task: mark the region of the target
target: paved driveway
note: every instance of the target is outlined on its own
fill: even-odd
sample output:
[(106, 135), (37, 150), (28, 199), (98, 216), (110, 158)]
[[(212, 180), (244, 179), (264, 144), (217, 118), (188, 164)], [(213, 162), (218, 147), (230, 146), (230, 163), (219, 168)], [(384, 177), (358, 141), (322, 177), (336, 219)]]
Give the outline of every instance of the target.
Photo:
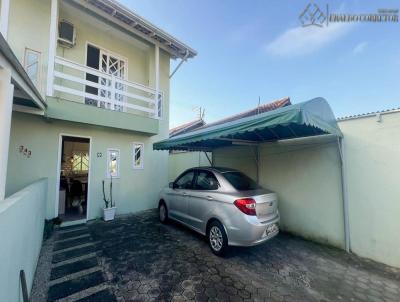
[(185, 228), (173, 223), (166, 225), (159, 224), (155, 211), (149, 211), (136, 215), (130, 215), (112, 222), (95, 222), (88, 225), (93, 240), (101, 242), (98, 245), (100, 261), (118, 300), (123, 301), (171, 300), (176, 301), (192, 300), (203, 301), (400, 301), (400, 270), (364, 260), (335, 249), (312, 243), (287, 234), (281, 234), (266, 244), (250, 248), (233, 248), (225, 259), (213, 255), (202, 237)]

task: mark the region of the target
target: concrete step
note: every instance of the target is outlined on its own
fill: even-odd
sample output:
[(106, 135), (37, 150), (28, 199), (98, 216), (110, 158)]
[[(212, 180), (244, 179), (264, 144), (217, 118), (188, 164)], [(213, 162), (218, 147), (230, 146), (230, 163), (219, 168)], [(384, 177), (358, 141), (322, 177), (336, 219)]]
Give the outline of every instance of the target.
[(96, 246), (94, 245), (90, 245), (74, 249), (67, 251), (58, 253), (53, 255), (52, 263), (57, 263), (85, 255), (87, 254), (96, 252)]
[(57, 242), (55, 243), (53, 251), (57, 251), (66, 249), (70, 248), (84, 244), (89, 243), (92, 241), (91, 237), (81, 237), (76, 239), (65, 241)]
[(68, 275), (82, 271), (93, 267), (97, 266), (98, 264), (97, 258), (93, 257), (91, 258), (82, 260), (66, 264), (61, 266), (53, 267), (51, 271), (50, 278), (50, 280), (53, 280), (58, 279), (67, 275)]
[(65, 240), (70, 238), (77, 237), (87, 234), (90, 235), (89, 231), (86, 229), (79, 229), (81, 230), (77, 230), (64, 233), (57, 233), (57, 241), (61, 240)]
[(85, 224), (77, 224), (75, 225), (67, 226), (63, 227), (59, 227), (58, 232), (68, 232), (77, 230), (82, 229), (88, 229), (87, 225)]
[(105, 289), (100, 291), (86, 297), (78, 300), (75, 301), (77, 302), (117, 302), (117, 301), (113, 293), (109, 289)]
[(50, 286), (48, 293), (48, 297), (47, 301), (52, 302), (66, 297), (79, 292), (101, 284), (105, 282), (105, 279), (101, 271), (97, 271), (95, 272), (81, 276), (81, 277), (59, 283)]

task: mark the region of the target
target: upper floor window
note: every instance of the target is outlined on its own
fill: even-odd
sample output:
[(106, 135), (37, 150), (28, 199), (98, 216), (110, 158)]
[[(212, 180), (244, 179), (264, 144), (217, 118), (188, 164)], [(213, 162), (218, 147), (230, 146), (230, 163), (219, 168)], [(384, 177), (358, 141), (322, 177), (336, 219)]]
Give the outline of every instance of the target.
[(107, 152), (107, 178), (119, 178), (120, 174), (120, 151), (117, 149), (108, 149)]
[(31, 80), (35, 85), (36, 86), (38, 86), (40, 82), (40, 73), (41, 57), (41, 53), (28, 48), (26, 48), (25, 51), (24, 63), (24, 67), (28, 75)]
[(143, 169), (144, 164), (143, 162), (144, 144), (142, 143), (135, 143), (137, 142), (133, 143), (133, 169)]

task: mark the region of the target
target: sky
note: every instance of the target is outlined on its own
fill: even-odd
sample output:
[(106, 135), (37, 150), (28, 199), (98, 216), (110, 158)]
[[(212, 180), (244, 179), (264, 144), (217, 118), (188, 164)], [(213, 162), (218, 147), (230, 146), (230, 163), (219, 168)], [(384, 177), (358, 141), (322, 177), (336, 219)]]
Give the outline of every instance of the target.
[[(308, 0), (233, 1), (217, 0), (119, 0), (125, 5), (143, 17), (196, 50), (198, 55), (184, 63), (171, 80), (170, 95), (170, 128), (198, 118), (198, 107), (205, 108), (205, 122), (210, 122), (256, 107), (260, 97), (261, 103), (266, 103), (285, 97), (290, 97), (292, 103), (297, 103), (317, 97), (324, 97), (329, 103), (337, 117), (400, 107), (400, 23), (334, 23), (321, 27), (313, 26), (303, 27), (298, 17), (308, 4)], [(325, 10), (328, 3), (330, 13), (376, 13), (378, 9), (400, 9), (400, 1), (354, 1), (314, 0), (315, 4)], [(171, 63), (171, 71), (180, 61), (176, 60)]]

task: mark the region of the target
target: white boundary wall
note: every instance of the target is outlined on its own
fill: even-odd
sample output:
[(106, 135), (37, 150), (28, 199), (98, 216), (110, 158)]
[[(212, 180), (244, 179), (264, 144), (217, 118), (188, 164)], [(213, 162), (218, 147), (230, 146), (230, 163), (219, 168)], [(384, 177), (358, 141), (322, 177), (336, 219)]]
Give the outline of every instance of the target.
[(0, 301), (8, 301), (12, 302), (23, 301), (19, 274), (22, 268), (25, 272), (28, 290), (30, 292), (32, 285), (34, 276), (41, 248), (43, 235), (46, 208), (47, 188), (47, 179), (41, 179), (19, 191), (4, 200), (0, 200), (0, 228), (1, 232), (0, 255)]

